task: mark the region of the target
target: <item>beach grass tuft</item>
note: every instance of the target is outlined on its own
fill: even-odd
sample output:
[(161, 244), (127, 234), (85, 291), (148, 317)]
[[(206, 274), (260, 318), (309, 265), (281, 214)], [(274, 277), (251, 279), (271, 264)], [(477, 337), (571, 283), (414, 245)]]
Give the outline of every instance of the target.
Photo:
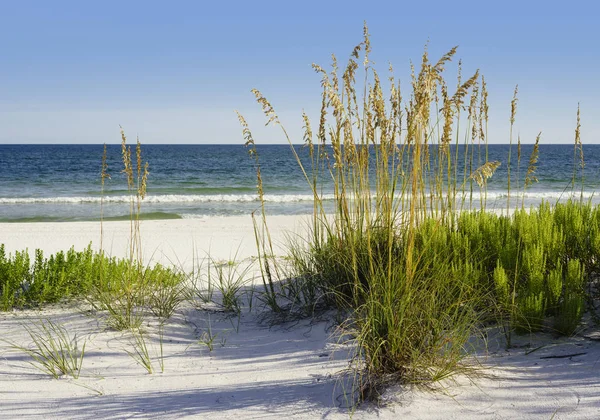
[[(308, 114), (302, 114), (307, 159), (303, 158), (277, 116), (274, 106), (256, 89), (251, 90), (270, 124), (280, 127), (314, 196), (312, 222), (306, 231), (307, 243), (291, 242), (289, 251), (292, 270), (274, 286), (271, 264), (260, 263), (266, 293), (273, 311), (281, 311), (294, 305), (281, 305), (287, 300), (308, 308), (323, 304), (351, 314), (348, 323), (358, 343), (355, 366), (360, 371), (358, 388), (362, 399), (374, 399), (389, 381), (427, 385), (468, 369), (461, 361), (468, 353), (468, 340), (483, 324), (494, 320), (504, 327), (508, 348), (513, 332), (528, 333), (548, 328), (547, 318), (555, 317), (551, 331), (569, 335), (578, 328), (585, 306), (584, 286), (598, 270), (597, 227), (600, 210), (573, 196), (565, 203), (543, 203), (536, 209), (524, 209), (524, 193), (535, 183), (541, 133), (537, 136), (524, 179), (520, 181), (521, 143), (518, 139), (516, 177), (511, 172), (511, 156), (518, 101), (518, 86), (511, 101), (507, 175), (506, 208), (500, 213), (486, 212), (487, 183), (501, 163), (487, 160), (488, 95), (486, 82), (478, 71), (463, 80), (461, 62), (458, 66), (459, 76), (454, 93), (443, 72), (458, 51), (454, 48), (433, 62), (425, 49), (418, 72), (413, 68), (409, 92), (403, 95), (390, 67), (388, 94), (383, 93), (384, 84), (369, 58), (371, 47), (368, 30), (365, 24), (363, 41), (355, 47), (343, 72), (333, 55), (331, 73), (314, 63), (313, 68), (321, 77), (321, 106), (318, 128), (314, 131)], [(254, 140), (245, 119), (238, 114), (246, 144), (256, 162), (261, 218), (254, 225), (259, 253), (266, 262), (270, 249), (265, 213), (263, 183)], [(578, 112), (574, 158), (574, 175), (583, 174), (584, 165)], [(323, 178), (333, 180), (334, 211), (326, 213)], [(361, 53), (365, 81), (356, 82)], [(522, 202), (510, 198), (522, 194)], [(479, 190), (479, 200), (472, 193)]]
[(22, 325), (33, 342), (29, 345), (23, 345), (9, 342), (9, 345), (15, 350), (25, 353), (32, 359), (30, 363), (36, 368), (45, 373), (57, 379), (63, 375), (68, 375), (78, 380), (81, 370), (85, 353), (86, 341), (80, 349), (77, 336), (71, 337), (67, 330), (64, 326), (49, 319), (43, 319), (30, 325)]

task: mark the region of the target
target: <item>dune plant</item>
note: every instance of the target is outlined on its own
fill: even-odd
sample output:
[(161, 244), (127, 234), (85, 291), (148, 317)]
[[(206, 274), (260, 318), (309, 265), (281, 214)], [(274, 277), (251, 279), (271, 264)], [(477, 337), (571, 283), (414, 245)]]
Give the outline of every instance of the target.
[(554, 329), (561, 334), (570, 335), (576, 330), (580, 323), (583, 315), (585, 301), (583, 293), (584, 277), (584, 271), (580, 262), (576, 258), (568, 261), (566, 269), (566, 273), (564, 279), (564, 292), (562, 300), (559, 304), (558, 312), (554, 319)]
[[(275, 289), (275, 281), (280, 278), (278, 265), (274, 257), (273, 246), (266, 219), (266, 213), (264, 201), (264, 188), (262, 180), (261, 167), (258, 152), (252, 134), (244, 117), (239, 113), (237, 113), (239, 121), (241, 125), (246, 147), (247, 147), (249, 156), (254, 160), (256, 169), (257, 179), (257, 189), (260, 205), (260, 211), (258, 215), (253, 212), (252, 217), (254, 232), (258, 254), (258, 262), (260, 269), (264, 290), (263, 294), (265, 303), (275, 312), (280, 312), (281, 310), (277, 300), (277, 293)], [(278, 118), (271, 106), (266, 100), (262, 101), (257, 97), (269, 119), (267, 125), (272, 122), (279, 124)]]
[(16, 250), (14, 258), (6, 254), (3, 243), (0, 247), (0, 281), (1, 303), (1, 309), (7, 311), (19, 303), (23, 302), (23, 296), (26, 291), (31, 278), (29, 254), (27, 250), (20, 252)]
[(132, 327), (130, 330), (131, 337), (130, 338), (130, 344), (133, 349), (133, 351), (126, 348), (125, 350), (130, 357), (131, 357), (150, 374), (154, 373), (154, 368), (152, 363), (152, 359), (148, 348), (144, 331), (138, 327)]
[[(198, 342), (200, 344), (205, 345), (210, 352), (214, 351), (215, 340), (219, 337), (219, 333), (213, 333), (210, 317), (210, 313), (208, 313), (207, 326), (207, 330), (203, 331)], [(225, 341), (225, 337), (221, 337), (221, 344), (224, 345)]]
[(511, 162), (513, 143), (513, 132), (516, 116), (517, 107), (518, 99), (518, 86), (516, 86), (514, 91), (513, 98), (511, 102), (510, 125), (509, 145), (507, 163), (507, 202), (506, 209), (508, 215), (510, 211), (511, 176)]
[[(475, 286), (480, 267), (459, 258), (469, 247), (464, 236), (456, 236), (457, 257), (445, 258), (428, 251), (444, 240), (421, 233), (429, 218), (436, 218), (430, 229), (442, 231), (456, 225), (456, 211), (469, 207), (473, 182), (479, 178), (481, 189), (499, 164), (485, 161), (478, 167), (473, 167), (475, 148), (467, 144), (463, 156), (459, 155), (460, 134), (453, 134), (464, 103), (474, 104), (467, 116), (471, 130), (466, 138), (473, 143), (480, 142), (487, 116), (475, 112), (478, 105), (487, 114), (486, 94), (480, 86), (479, 72), (459, 83), (453, 94), (443, 77), (444, 67), (456, 53), (454, 48), (435, 63), (430, 62), (426, 51), (423, 56), (420, 71), (413, 74), (410, 98), (405, 109), (398, 86), (391, 72), (389, 79), (390, 101), (386, 103), (379, 74), (370, 64), (370, 38), (365, 25), (364, 41), (354, 48), (345, 70), (340, 73), (335, 56), (330, 74), (317, 64), (312, 67), (320, 74), (323, 90), (318, 133), (314, 141), (309, 118), (304, 115), (305, 139), (310, 155), (310, 168), (305, 168), (295, 148), (291, 148), (314, 195), (313, 225), (308, 235), (310, 242), (304, 253), (297, 253), (298, 275), (311, 280), (308, 284), (319, 284), (322, 295), (341, 308), (352, 309), (354, 325), (364, 367), (361, 393), (365, 397), (376, 391), (384, 377), (419, 383), (443, 378), (457, 371), (469, 333), (478, 320), (474, 307), (478, 292)], [(325, 216), (321, 182), (323, 173), (333, 181), (334, 211), (332, 216)], [(253, 92), (270, 122), (281, 127), (286, 138), (292, 143), (269, 101), (256, 88)], [(356, 78), (361, 52), (365, 74), (364, 83), (357, 88)], [(247, 125), (243, 120), (244, 137), (251, 138)]]
[(71, 337), (65, 327), (48, 319), (43, 319), (36, 323), (35, 322), (29, 325), (23, 325), (32, 341), (32, 345), (23, 345), (9, 342), (10, 346), (15, 350), (23, 352), (32, 359), (31, 363), (34, 367), (56, 379), (64, 375), (68, 375), (78, 380), (80, 373), (85, 353), (86, 341), (80, 349), (79, 349), (77, 336)]
[(517, 329), (529, 332), (538, 331), (541, 329), (545, 313), (545, 308), (546, 298), (545, 294), (546, 264), (546, 256), (542, 247), (539, 243), (537, 246), (528, 246), (524, 248), (522, 256), (523, 262), (522, 268), (524, 273), (525, 280), (519, 294), (520, 321), (517, 325)]
[(510, 347), (511, 341), (511, 333), (514, 316), (514, 286), (513, 284), (499, 260), (498, 261), (493, 273), (493, 280), (495, 288), (495, 293), (497, 305), (500, 313), (500, 322), (506, 338), (507, 343), (507, 347)]
[[(523, 186), (522, 208), (524, 208), (525, 197), (526, 189), (533, 183), (538, 181), (534, 174), (537, 168), (537, 164), (539, 156), (539, 142), (541, 137), (541, 133), (539, 133), (535, 141), (533, 150), (529, 160), (528, 167), (525, 178)], [(520, 143), (520, 137), (519, 140), (518, 158), (520, 163), (521, 152)], [(517, 174), (517, 181), (519, 177)]]
[[(101, 279), (102, 283), (96, 286), (92, 299), (98, 307), (105, 310), (108, 315), (107, 324), (114, 329), (121, 330), (140, 327), (143, 317), (143, 309), (148, 297), (147, 280), (143, 263), (142, 243), (140, 225), (141, 204), (146, 194), (147, 179), (149, 174), (148, 169), (148, 163), (142, 164), (142, 157), (141, 142), (137, 140), (135, 152), (135, 167), (132, 158), (131, 147), (127, 145), (127, 139), (123, 129), (121, 127), (121, 154), (123, 166), (123, 172), (126, 178), (129, 196), (130, 224), (129, 250), (127, 258), (127, 264), (120, 276)], [(105, 165), (103, 160), (102, 175), (102, 186), (104, 186)]]
[(203, 267), (204, 264), (204, 260), (197, 257), (193, 261), (193, 266), (191, 271), (187, 272), (186, 276), (189, 284), (188, 294), (188, 298), (192, 301), (199, 299), (202, 304), (210, 304), (213, 300), (215, 286), (213, 283), (214, 277), (205, 275)]
[(220, 295), (221, 299), (220, 304), (223, 310), (239, 313), (241, 309), (240, 302), (242, 289), (246, 283), (252, 280), (247, 277), (253, 266), (252, 263), (241, 263), (245, 266), (240, 269), (240, 263), (237, 262), (237, 251), (233, 258), (225, 262), (219, 262), (210, 257), (209, 258), (208, 270), (207, 274), (208, 284), (213, 284)]
[[(191, 271), (187, 273), (187, 277), (189, 286), (187, 293), (189, 299), (193, 301), (199, 299), (202, 304), (214, 304), (219, 306), (223, 310), (227, 312), (240, 312), (245, 285), (253, 280), (248, 277), (254, 266), (254, 261), (238, 261), (238, 251), (228, 261), (221, 261), (214, 258), (208, 253), (204, 259), (195, 258), (193, 266)], [(254, 290), (252, 287), (250, 293), (253, 294)], [(206, 264), (206, 268), (202, 267)]]
[[(287, 299), (306, 309), (317, 302), (338, 307), (352, 316), (347, 325), (352, 325), (359, 349), (356, 360), (363, 373), (357, 387), (362, 398), (375, 396), (381, 384), (389, 380), (421, 383), (446, 377), (460, 370), (467, 340), (479, 321), (499, 314), (510, 348), (512, 332), (540, 331), (547, 316), (554, 314), (557, 330), (567, 333), (575, 328), (583, 308), (582, 294), (583, 274), (598, 265), (600, 245), (600, 218), (583, 201), (540, 205), (537, 210), (525, 211), (525, 194), (535, 181), (542, 133), (537, 136), (524, 178), (521, 183), (522, 139), (517, 136), (516, 165), (512, 156), (519, 88), (515, 88), (511, 104), (505, 211), (501, 214), (486, 213), (487, 183), (501, 164), (487, 159), (488, 95), (486, 82), (477, 72), (464, 79), (460, 62), (455, 92), (444, 76), (444, 68), (456, 54), (456, 47), (433, 63), (425, 49), (419, 68), (413, 68), (408, 99), (403, 100), (391, 66), (388, 81), (384, 83), (370, 61), (370, 37), (365, 24), (363, 41), (353, 49), (346, 67), (341, 69), (333, 55), (331, 72), (314, 63), (313, 68), (320, 76), (322, 89), (318, 127), (314, 130), (308, 114), (302, 113), (305, 148), (296, 148), (269, 101), (257, 89), (252, 90), (269, 123), (282, 129), (314, 198), (312, 221), (306, 232), (307, 243), (295, 242), (290, 245), (290, 262), (293, 268), (277, 288), (269, 266), (260, 263), (266, 290), (275, 311), (288, 307), (279, 303)], [(246, 143), (257, 163), (258, 195), (261, 206), (261, 221), (256, 233), (259, 257), (270, 254), (264, 207), (264, 192), (254, 139), (244, 118), (238, 114)], [(578, 112), (574, 157), (573, 186), (578, 172), (583, 177), (583, 155)], [(333, 211), (327, 210), (324, 193), (333, 194)], [(362, 61), (364, 77), (356, 77)], [(385, 95), (383, 85), (390, 87)]]
[(156, 266), (152, 269), (146, 268), (145, 276), (149, 276), (153, 274), (158, 277), (156, 280), (146, 280), (148, 283), (148, 305), (152, 313), (163, 322), (171, 318), (180, 304), (186, 300), (188, 292), (183, 283), (184, 276), (167, 268), (166, 269), (161, 266)]
[(547, 278), (548, 302), (548, 306), (552, 311), (556, 310), (563, 292), (563, 270), (562, 265), (560, 261), (556, 264), (555, 268), (550, 271)]
[(17, 251), (12, 255), (6, 255), (4, 247), (0, 244), (0, 309), (7, 310), (17, 307), (37, 307), (67, 299), (86, 297), (94, 287), (101, 282), (101, 277), (110, 272), (117, 276), (118, 264), (116, 259), (109, 259), (101, 253), (94, 252), (89, 244), (83, 251), (76, 251), (72, 248), (65, 252), (61, 251), (46, 257), (41, 249), (37, 249), (33, 252), (34, 257), (32, 262), (27, 250)]

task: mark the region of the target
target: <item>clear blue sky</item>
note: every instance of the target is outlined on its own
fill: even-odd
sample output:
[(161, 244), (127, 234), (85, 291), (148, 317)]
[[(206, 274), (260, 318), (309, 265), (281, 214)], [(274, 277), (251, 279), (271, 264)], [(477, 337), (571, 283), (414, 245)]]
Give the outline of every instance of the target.
[(138, 135), (144, 143), (243, 143), (234, 109), (238, 109), (248, 117), (258, 142), (283, 143), (278, 131), (262, 127), (264, 121), (249, 89), (257, 87), (269, 98), (292, 133), (300, 135), (302, 108), (314, 114), (319, 106), (319, 77), (309, 67), (313, 61), (328, 66), (332, 52), (345, 61), (354, 45), (361, 41), (363, 20), (367, 21), (372, 36), (373, 58), (382, 74), (391, 62), (407, 87), (410, 59), (418, 63), (425, 43), (429, 40), (432, 60), (456, 44), (467, 75), (479, 67), (489, 84), (491, 110), (490, 139), (500, 144), (508, 140), (508, 117), (513, 87), (519, 83), (520, 97), (517, 129), (524, 142), (533, 142), (538, 131), (543, 131), (543, 143), (572, 143), (577, 103), (581, 102), (583, 143), (600, 143), (600, 6), (594, 1), (403, 1), (188, 1), (121, 1), (0, 0), (0, 143), (119, 143), (118, 126), (122, 124), (131, 138)]

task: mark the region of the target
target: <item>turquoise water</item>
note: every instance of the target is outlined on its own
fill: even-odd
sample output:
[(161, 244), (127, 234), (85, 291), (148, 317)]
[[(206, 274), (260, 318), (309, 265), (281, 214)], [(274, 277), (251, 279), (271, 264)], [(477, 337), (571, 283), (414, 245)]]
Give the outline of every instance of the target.
[[(104, 202), (104, 217), (110, 220), (128, 219), (129, 199), (122, 169), (120, 145), (108, 145), (108, 158), (110, 179), (106, 181), (103, 199), (101, 193), (100, 174), (103, 145), (0, 145), (0, 222), (99, 220), (101, 198)], [(214, 215), (246, 215), (258, 209), (255, 165), (243, 145), (143, 145), (143, 160), (149, 162), (148, 194), (142, 206), (143, 217), (153, 219), (184, 218), (199, 218)], [(267, 211), (271, 214), (302, 214), (312, 212), (312, 195), (288, 145), (271, 145), (258, 147), (266, 197)], [(573, 145), (541, 145), (537, 173), (538, 182), (529, 188), (525, 196), (525, 206), (534, 205), (544, 199), (553, 202), (567, 197), (571, 190), (570, 182), (573, 175)], [(506, 203), (507, 161), (508, 145), (490, 145), (489, 160), (497, 160), (503, 163), (490, 181), (488, 192), (488, 207), (502, 208)], [(600, 145), (584, 146), (585, 160), (585, 197), (600, 202), (594, 191), (600, 191)], [(522, 183), (532, 145), (523, 146), (520, 173)], [(516, 147), (513, 145), (513, 187), (516, 181)], [(331, 197), (330, 185), (325, 183), (325, 197)], [(307, 151), (299, 145), (297, 151), (305, 158)]]

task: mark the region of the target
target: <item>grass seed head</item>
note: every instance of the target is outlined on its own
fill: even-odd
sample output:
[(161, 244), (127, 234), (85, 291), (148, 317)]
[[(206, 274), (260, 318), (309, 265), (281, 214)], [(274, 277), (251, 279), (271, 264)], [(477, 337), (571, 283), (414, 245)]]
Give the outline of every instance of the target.
[(537, 164), (539, 156), (539, 143), (542, 133), (540, 132), (537, 136), (532, 153), (529, 160), (528, 167), (525, 180), (525, 188), (532, 184), (534, 182), (538, 182), (538, 178), (534, 176), (534, 174), (537, 168)]
[(484, 187), (486, 184), (488, 179), (493, 176), (494, 173), (500, 165), (501, 163), (497, 161), (491, 161), (485, 163), (474, 171), (469, 177), (474, 180), (480, 187)]
[(518, 98), (517, 96), (518, 94), (518, 84), (515, 88), (513, 98), (511, 102), (511, 110), (510, 123), (514, 125), (516, 115)]

